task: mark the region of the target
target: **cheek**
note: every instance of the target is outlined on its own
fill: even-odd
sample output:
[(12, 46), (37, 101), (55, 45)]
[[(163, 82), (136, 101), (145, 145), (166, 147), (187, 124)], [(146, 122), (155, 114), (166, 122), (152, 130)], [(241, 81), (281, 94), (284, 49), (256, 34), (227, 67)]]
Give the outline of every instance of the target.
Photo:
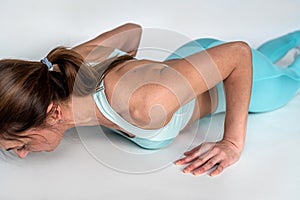
[(52, 151), (56, 149), (56, 148), (59, 144), (62, 138), (62, 134), (60, 134), (54, 131), (50, 130), (41, 130), (43, 131), (39, 131), (39, 132), (33, 140), (31, 145), (31, 151)]
[(52, 131), (48, 131), (46, 135), (47, 143), (49, 147), (50, 148), (47, 150), (52, 151), (60, 144), (60, 142), (62, 139), (62, 134)]

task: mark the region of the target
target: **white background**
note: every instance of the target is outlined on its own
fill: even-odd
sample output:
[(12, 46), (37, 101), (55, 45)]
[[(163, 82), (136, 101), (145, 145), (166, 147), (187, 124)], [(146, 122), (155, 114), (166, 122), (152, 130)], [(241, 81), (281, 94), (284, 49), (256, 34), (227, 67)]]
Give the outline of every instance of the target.
[[(270, 113), (250, 115), (246, 146), (241, 160), (218, 177), (211, 178), (206, 175), (197, 177), (182, 174), (181, 167), (172, 165), (153, 173), (137, 175), (122, 173), (111, 169), (96, 161), (86, 150), (74, 130), (69, 131), (63, 141), (61, 146), (53, 153), (40, 153), (30, 154), (26, 160), (19, 160), (9, 153), (4, 152), (0, 164), (0, 199), (132, 199), (258, 199), (299, 199), (300, 177), (299, 169), (300, 159), (299, 153), (300, 131), (299, 123), (300, 109), (300, 96), (298, 95), (291, 103), (282, 109)], [(127, 22), (132, 22), (140, 24), (146, 28), (161, 28), (178, 32), (190, 38), (212, 37), (227, 41), (232, 40), (243, 40), (255, 47), (269, 39), (295, 30), (300, 29), (300, 0), (250, 0), (246, 1), (238, 0), (180, 0), (154, 0), (150, 1), (136, 0), (87, 0), (83, 1), (67, 0), (53, 0), (49, 1), (35, 0), (18, 1), (14, 0), (2, 0), (0, 7), (0, 58), (20, 58), (38, 60), (42, 58), (53, 48), (59, 45), (72, 46), (80, 43), (112, 28)], [(188, 133), (176, 140), (177, 143), (188, 141)], [(104, 141), (92, 135), (91, 141), (104, 145)], [(119, 136), (116, 140), (124, 145), (133, 145)], [(95, 133), (92, 128), (84, 131)], [(205, 119), (200, 124), (207, 126)], [(222, 121), (222, 115), (216, 119)], [(120, 163), (130, 161), (123, 159)]]
[(103, 32), (126, 22), (134, 22), (140, 24), (146, 28), (160, 28), (167, 29), (178, 32), (191, 38), (208, 37), (212, 37), (227, 41), (230, 40), (245, 40), (254, 47), (269, 39), (294, 30), (299, 29), (300, 17), (300, 1), (298, 0), (218, 0), (186, 0), (182, 1), (160, 0), (154, 0), (150, 1), (142, 0), (105, 0), (86, 0), (82, 1), (70, 0), (53, 0), (49, 1), (41, 0), (30, 0), (24, 1), (10, 0), (2, 1), (0, 8), (0, 58), (13, 57), (22, 57), (30, 59), (40, 59), (53, 48), (59, 45), (72, 46), (98, 35)]

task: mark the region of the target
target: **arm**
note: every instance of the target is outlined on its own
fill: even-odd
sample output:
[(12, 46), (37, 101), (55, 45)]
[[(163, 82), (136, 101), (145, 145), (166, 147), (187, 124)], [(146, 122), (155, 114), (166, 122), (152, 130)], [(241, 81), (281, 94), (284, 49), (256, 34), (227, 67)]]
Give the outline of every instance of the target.
[(184, 164), (192, 162), (184, 171), (189, 172), (194, 171), (196, 174), (204, 172), (219, 164), (218, 168), (210, 175), (215, 175), (219, 173), (226, 167), (232, 164), (238, 160), (244, 145), (246, 131), (248, 112), (252, 82), (252, 63), (251, 50), (249, 46), (242, 42), (233, 42), (214, 47), (204, 52), (197, 53), (181, 60), (173, 60), (165, 62), (172, 67), (160, 69), (155, 73), (149, 73), (140, 68), (134, 70), (135, 76), (146, 80), (148, 76), (152, 76), (148, 84), (143, 83), (141, 87), (132, 91), (129, 101), (129, 110), (132, 123), (143, 128), (159, 128), (168, 122), (176, 110), (182, 105), (215, 86), (219, 82), (223, 79), (224, 83), (227, 103), (227, 108), (225, 120), (224, 139), (216, 144), (203, 144), (191, 151), (186, 153), (186, 157), (176, 162), (176, 164)]
[[(150, 121), (149, 116), (152, 116), (152, 120), (160, 121), (167, 118), (166, 115), (172, 116), (174, 112), (176, 112), (180, 106), (185, 104), (215, 86), (221, 81), (224, 80), (225, 91), (227, 99), (227, 107), (225, 127), (226, 132), (245, 132), (250, 97), (252, 78), (252, 65), (251, 50), (245, 43), (239, 42), (233, 42), (214, 47), (204, 52), (197, 53), (183, 59), (173, 60), (164, 62), (171, 67), (166, 68), (162, 67), (149, 67), (145, 65), (125, 73), (127, 77), (123, 76), (124, 80), (129, 79), (134, 88), (130, 89), (129, 84), (121, 81), (120, 85), (126, 85), (128, 89), (127, 93), (131, 94), (130, 99), (125, 98), (123, 103), (129, 102), (129, 110), (134, 119), (144, 121)], [(156, 105), (160, 105), (165, 112), (165, 116), (159, 115), (152, 115), (151, 110)], [(161, 128), (151, 126), (143, 128)], [(242, 142), (236, 145), (243, 146)], [(138, 83), (140, 83), (140, 87), (137, 87)], [(232, 139), (236, 138), (231, 135)], [(140, 125), (136, 121), (136, 125)]]
[(109, 50), (108, 54), (110, 54), (113, 49), (118, 49), (128, 53), (133, 56), (135, 56), (139, 45), (142, 31), (141, 26), (136, 24), (131, 23), (127, 23), (107, 32), (104, 33), (84, 43), (74, 47), (73, 49), (85, 57), (88, 55), (93, 48), (89, 48), (92, 46), (102, 46), (107, 48), (103, 48), (104, 52)]
[[(238, 160), (244, 146), (247, 122), (248, 110), (250, 100), (252, 81), (252, 61), (250, 48), (241, 47), (240, 51), (230, 53), (230, 51), (226, 53), (225, 58), (221, 55), (214, 58), (214, 53), (208, 52), (212, 57), (218, 66), (225, 65), (225, 70), (229, 69), (229, 74), (219, 68), (221, 74), (224, 81), (225, 92), (226, 96), (226, 109), (224, 133), (223, 140), (216, 143), (205, 143), (197, 147), (190, 151), (185, 153), (186, 157), (177, 161), (176, 164), (185, 164), (193, 162), (183, 170), (186, 173), (193, 172), (195, 175), (203, 173), (209, 170), (218, 164), (218, 167), (209, 174), (212, 175), (216, 175), (223, 171), (224, 168), (232, 164)], [(233, 61), (238, 61), (233, 65), (229, 64)], [(222, 52), (220, 50), (216, 55)], [(228, 75), (226, 77), (223, 72)]]

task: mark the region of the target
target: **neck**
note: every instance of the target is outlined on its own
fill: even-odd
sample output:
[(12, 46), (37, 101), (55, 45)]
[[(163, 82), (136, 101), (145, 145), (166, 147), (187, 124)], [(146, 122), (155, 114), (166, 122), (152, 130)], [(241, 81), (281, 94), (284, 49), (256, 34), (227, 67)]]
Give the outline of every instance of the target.
[(75, 97), (73, 96), (67, 104), (63, 105), (62, 106), (64, 118), (63, 120), (66, 127), (71, 128), (77, 126), (94, 126), (99, 125), (110, 126), (110, 122), (100, 113), (93, 99), (92, 95), (87, 95), (89, 96), (81, 97)]

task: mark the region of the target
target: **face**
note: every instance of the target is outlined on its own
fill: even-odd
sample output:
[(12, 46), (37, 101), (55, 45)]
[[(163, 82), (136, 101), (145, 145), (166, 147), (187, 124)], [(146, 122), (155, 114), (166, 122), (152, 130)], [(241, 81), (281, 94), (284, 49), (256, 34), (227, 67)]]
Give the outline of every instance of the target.
[(48, 107), (47, 112), (48, 113), (53, 110), (47, 119), (47, 124), (50, 126), (46, 128), (32, 128), (24, 132), (20, 133), (20, 140), (0, 140), (0, 148), (3, 148), (7, 150), (12, 150), (21, 158), (25, 158), (29, 152), (39, 152), (44, 151), (49, 152), (55, 150), (59, 144), (63, 136), (63, 133), (69, 128), (62, 123), (63, 119), (63, 115), (61, 106), (57, 105), (53, 108), (52, 102)]
[(49, 152), (55, 150), (56, 148), (59, 144), (62, 138), (63, 134), (63, 132), (58, 129), (51, 127), (52, 128), (40, 129), (31, 129), (22, 133), (21, 135), (24, 136), (28, 136), (19, 140), (21, 141), (8, 141), (8, 140), (0, 142), (1, 147), (6, 149), (7, 150), (12, 150), (21, 158), (25, 158), (28, 154), (30, 152), (39, 152), (44, 151)]

